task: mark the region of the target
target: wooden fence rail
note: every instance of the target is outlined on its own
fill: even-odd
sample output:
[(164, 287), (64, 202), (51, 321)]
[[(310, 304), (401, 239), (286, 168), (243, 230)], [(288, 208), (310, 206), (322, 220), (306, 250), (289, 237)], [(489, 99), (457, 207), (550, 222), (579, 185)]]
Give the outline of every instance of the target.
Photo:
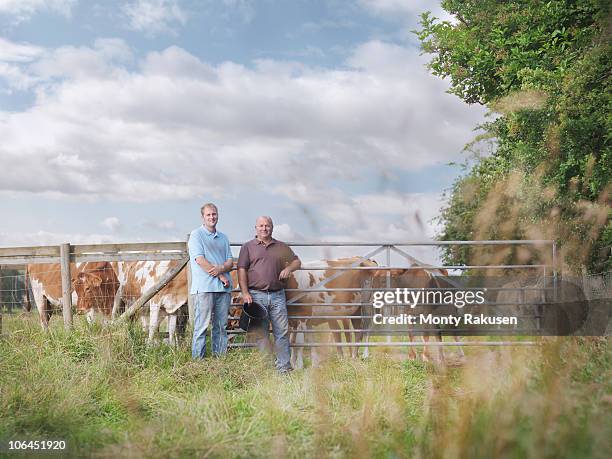
[[(72, 310), (72, 291), (70, 267), (70, 263), (105, 261), (147, 261), (170, 260), (181, 260), (180, 266), (184, 268), (188, 255), (186, 242), (156, 242), (154, 243), (96, 244), (72, 245), (67, 243), (56, 246), (45, 246), (0, 248), (0, 265), (20, 265), (50, 263), (60, 264), (62, 288), (62, 308), (64, 324), (67, 329), (71, 328), (73, 323)], [(157, 288), (145, 293), (133, 307), (132, 313), (140, 307), (171, 279), (178, 271), (173, 270), (173, 275), (168, 278), (165, 283)], [(0, 313), (0, 334), (1, 332), (1, 311)]]
[[(187, 256), (186, 242), (162, 242), (160, 243), (139, 243), (84, 245), (69, 245), (68, 262), (119, 261), (140, 261), (179, 260)], [(60, 246), (43, 246), (41, 247), (20, 247), (0, 248), (0, 265), (17, 265), (47, 263), (61, 263)]]

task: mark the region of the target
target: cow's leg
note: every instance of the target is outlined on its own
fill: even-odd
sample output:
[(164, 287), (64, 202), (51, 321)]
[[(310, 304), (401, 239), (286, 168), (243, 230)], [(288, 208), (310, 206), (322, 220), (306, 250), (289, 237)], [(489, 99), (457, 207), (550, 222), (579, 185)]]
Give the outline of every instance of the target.
[(301, 369), (304, 367), (303, 356), (303, 349), (305, 348), (299, 346), (304, 344), (304, 336), (305, 334), (301, 331), (306, 329), (305, 321), (298, 321), (297, 325), (293, 334), (295, 346), (292, 349), (292, 364), (293, 368), (297, 369)]
[[(355, 331), (358, 330), (363, 330), (363, 320), (359, 318), (359, 319), (354, 318), (349, 320), (353, 328), (354, 344), (361, 343), (364, 341), (365, 332), (361, 331)], [(355, 346), (351, 348), (351, 354), (352, 358), (357, 358), (359, 355), (359, 347)], [(367, 347), (365, 347), (364, 353), (364, 357), (367, 357), (366, 354)]]
[(121, 306), (123, 302), (123, 292), (124, 288), (122, 284), (121, 283), (115, 295), (111, 316), (111, 319), (114, 320), (121, 309)]
[(176, 323), (177, 341), (184, 339), (186, 332), (187, 327), (189, 320), (189, 312), (188, 305), (184, 303), (177, 311), (177, 321)]
[[(363, 342), (366, 344), (363, 348), (362, 358), (367, 359), (369, 358), (369, 347), (367, 344), (369, 343), (369, 332), (360, 332), (359, 335), (359, 342)], [(354, 320), (359, 320), (359, 327), (363, 329), (365, 325), (365, 321), (362, 319), (356, 319)]]
[[(465, 358), (465, 354), (463, 348), (463, 346), (456, 346), (457, 348), (457, 355), (459, 359), (463, 359)], [(458, 336), (454, 336), (454, 340), (457, 342), (460, 342), (461, 340), (462, 339)]]
[(168, 344), (171, 346), (176, 346), (177, 342), (176, 332), (177, 324), (177, 316), (178, 310), (173, 314), (168, 314)]
[(51, 307), (46, 297), (43, 295), (40, 300), (38, 298), (36, 301), (37, 305), (39, 305), (39, 315), (41, 326), (45, 332), (48, 331), (50, 317), (51, 313), (50, 309)]
[[(342, 337), (344, 333), (346, 343), (351, 343), (352, 339), (350, 328), (350, 319), (340, 319), (342, 320), (328, 322), (330, 327), (339, 327), (341, 324), (344, 331), (342, 332), (333, 332), (333, 336), (336, 343), (342, 343)], [(336, 346), (336, 350), (339, 357), (344, 357), (344, 354), (342, 346)]]
[[(431, 360), (435, 364), (444, 364), (444, 356), (443, 349), (441, 345), (429, 346), (430, 336), (426, 335), (422, 337), (425, 344), (423, 350), (423, 361), (427, 362)], [(436, 335), (432, 335), (434, 342), (442, 342), (441, 336)], [(431, 354), (429, 353), (431, 349)]]
[(46, 296), (45, 297), (46, 301), (44, 302), (45, 306), (45, 319), (47, 323), (47, 327), (54, 310), (62, 312), (62, 302), (60, 301), (56, 301)]
[(46, 299), (41, 290), (35, 288), (33, 283), (32, 286), (32, 291), (39, 315), (40, 324), (44, 332), (48, 330), (48, 322), (46, 312), (48, 306), (47, 305)]
[[(319, 367), (325, 358), (328, 356), (327, 349), (323, 347), (318, 347), (310, 347), (311, 363), (311, 367), (315, 368)], [(312, 342), (314, 340), (310, 339), (308, 340)], [(321, 340), (317, 340), (318, 342), (322, 342)]]
[(149, 322), (148, 339), (148, 343), (152, 343), (154, 339), (158, 329), (159, 325), (159, 309), (160, 311), (159, 305), (151, 303), (150, 302)]
[(139, 312), (142, 329), (142, 330), (148, 333), (150, 318), (149, 311), (143, 309)]
[[(415, 347), (416, 346), (409, 346), (408, 349), (408, 356), (409, 360), (416, 360), (417, 358), (417, 353)], [(410, 333), (408, 333), (408, 339), (410, 343), (416, 342), (415, 341), (415, 336)]]

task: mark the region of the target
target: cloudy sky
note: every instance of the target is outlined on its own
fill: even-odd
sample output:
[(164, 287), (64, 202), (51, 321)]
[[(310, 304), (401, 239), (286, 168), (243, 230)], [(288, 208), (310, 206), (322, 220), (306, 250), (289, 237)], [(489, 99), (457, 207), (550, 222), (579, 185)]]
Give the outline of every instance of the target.
[(449, 84), (429, 74), (413, 33), (419, 14), (427, 9), (444, 18), (437, 2), (421, 0), (107, 0), (0, 0), (0, 246), (95, 242), (178, 241), (199, 224), (199, 207), (205, 201), (215, 201), (220, 207), (220, 227), (234, 242), (252, 238), (255, 216), (268, 213), (275, 219), (277, 237), (289, 240), (345, 240), (376, 241), (428, 239), (434, 235), (441, 196), (461, 170), (447, 163), (465, 159), (461, 147), (475, 136), (474, 127), (484, 119), (485, 109), (465, 104), (445, 92)]

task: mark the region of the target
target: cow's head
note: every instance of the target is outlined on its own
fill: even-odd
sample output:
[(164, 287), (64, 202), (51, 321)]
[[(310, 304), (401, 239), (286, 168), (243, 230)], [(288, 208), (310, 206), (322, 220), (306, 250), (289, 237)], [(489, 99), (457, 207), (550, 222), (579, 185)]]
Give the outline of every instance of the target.
[(73, 288), (77, 295), (77, 306), (76, 304), (77, 313), (82, 314), (95, 308), (100, 300), (103, 296), (102, 287), (103, 280), (101, 276), (95, 273), (87, 272), (80, 272), (73, 280)]

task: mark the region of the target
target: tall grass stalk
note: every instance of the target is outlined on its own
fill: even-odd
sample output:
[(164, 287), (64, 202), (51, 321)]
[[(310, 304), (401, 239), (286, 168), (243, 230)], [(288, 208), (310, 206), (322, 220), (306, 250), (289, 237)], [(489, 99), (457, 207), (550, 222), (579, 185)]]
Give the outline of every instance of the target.
[(80, 321), (70, 333), (57, 320), (47, 335), (30, 316), (5, 316), (5, 336), (0, 342), (0, 441), (3, 448), (10, 439), (66, 439), (71, 456), (124, 457), (469, 457), (609, 457), (611, 444), (610, 395), (610, 355), (608, 339), (545, 339), (536, 348), (468, 349), (467, 362), (462, 368), (436, 368), (416, 361), (401, 361), (379, 352), (367, 360), (330, 358), (321, 366), (278, 376), (269, 358), (252, 351), (232, 351), (225, 358), (191, 361), (187, 342), (174, 349), (164, 345), (146, 346), (144, 334), (136, 327), (92, 327)]

